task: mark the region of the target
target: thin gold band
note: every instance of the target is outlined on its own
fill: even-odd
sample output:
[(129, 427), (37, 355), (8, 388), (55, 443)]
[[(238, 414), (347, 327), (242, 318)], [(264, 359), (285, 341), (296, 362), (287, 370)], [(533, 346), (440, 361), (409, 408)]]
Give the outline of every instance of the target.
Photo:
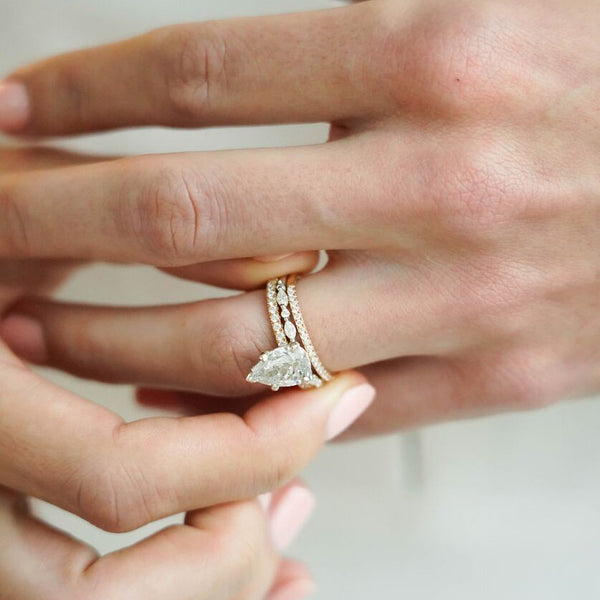
[(321, 378), (325, 382), (332, 380), (334, 376), (325, 367), (319, 357), (315, 349), (307, 329), (299, 304), (297, 295), (296, 284), (298, 278), (298, 274), (292, 274), (287, 276), (287, 293), (289, 300), (291, 310), (298, 332), (300, 338), (315, 371)]

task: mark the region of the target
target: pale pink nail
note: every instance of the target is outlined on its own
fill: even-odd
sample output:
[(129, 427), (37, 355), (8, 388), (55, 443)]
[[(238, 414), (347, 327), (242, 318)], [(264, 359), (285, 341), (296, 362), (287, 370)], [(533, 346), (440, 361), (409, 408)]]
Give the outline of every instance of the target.
[(0, 336), (15, 353), (26, 360), (35, 363), (44, 363), (47, 359), (47, 353), (46, 344), (42, 327), (40, 323), (31, 317), (24, 315), (14, 314), (7, 317), (4, 321), (0, 323)]
[(294, 255), (296, 253), (286, 253), (288, 254), (272, 255), (257, 257), (255, 257), (255, 260), (262, 262), (276, 262), (284, 259)]
[(342, 433), (360, 417), (369, 407), (372, 403), (376, 395), (376, 391), (374, 387), (368, 383), (364, 383), (345, 392), (332, 411), (327, 422), (325, 430), (325, 437), (326, 441), (330, 441)]
[(314, 497), (310, 491), (305, 486), (297, 485), (290, 488), (281, 499), (279, 499), (271, 509), (270, 522), (271, 533), (274, 545), (279, 550), (283, 550), (289, 546), (304, 526), (314, 509), (315, 503)]
[(313, 581), (306, 579), (300, 579), (278, 587), (268, 596), (267, 600), (301, 600), (309, 596), (315, 592), (316, 587)]
[(30, 117), (30, 105), (28, 93), (24, 85), (20, 83), (8, 81), (9, 82), (0, 82), (0, 130), (7, 132), (14, 132), (23, 128), (27, 123)]

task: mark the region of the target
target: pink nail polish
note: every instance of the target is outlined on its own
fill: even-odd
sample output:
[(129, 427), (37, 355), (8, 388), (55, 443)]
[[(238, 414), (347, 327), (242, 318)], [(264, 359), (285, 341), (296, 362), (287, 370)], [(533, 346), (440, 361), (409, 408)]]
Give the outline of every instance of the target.
[(24, 85), (17, 82), (8, 81), (4, 82), (0, 82), (0, 130), (7, 132), (15, 132), (23, 128), (27, 123), (30, 117), (30, 105), (28, 93)]
[(369, 407), (372, 403), (376, 395), (376, 391), (374, 387), (368, 383), (364, 383), (345, 392), (332, 411), (327, 422), (325, 432), (325, 437), (326, 441), (330, 441), (342, 433), (360, 417)]
[(289, 546), (304, 526), (314, 509), (315, 503), (314, 495), (305, 487), (300, 485), (295, 485), (288, 490), (285, 494), (275, 505), (271, 507), (270, 522), (271, 533), (274, 545), (279, 550), (283, 550)]
[(42, 327), (40, 323), (29, 316), (17, 314), (14, 314), (7, 317), (4, 321), (0, 323), (0, 336), (17, 355), (26, 360), (35, 363), (42, 364), (47, 361), (47, 355), (46, 344)]
[(299, 579), (279, 587), (272, 591), (266, 600), (301, 600), (308, 597), (315, 592), (315, 584), (311, 580), (305, 579)]

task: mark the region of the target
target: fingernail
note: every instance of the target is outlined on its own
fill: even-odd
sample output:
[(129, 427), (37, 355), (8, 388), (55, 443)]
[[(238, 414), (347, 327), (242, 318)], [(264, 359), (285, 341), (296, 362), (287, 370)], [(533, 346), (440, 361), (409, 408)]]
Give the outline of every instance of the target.
[(267, 598), (267, 600), (301, 600), (309, 596), (315, 592), (316, 587), (313, 581), (306, 579), (299, 579), (279, 587), (270, 594)]
[(369, 407), (372, 403), (376, 395), (376, 391), (374, 387), (368, 383), (364, 383), (345, 392), (333, 409), (328, 419), (325, 430), (325, 440), (329, 441), (335, 438), (343, 432), (359, 418)]
[(9, 347), (19, 356), (28, 361), (35, 363), (44, 363), (47, 359), (47, 353), (46, 344), (42, 327), (38, 321), (29, 316), (13, 314), (7, 317), (4, 321), (0, 323), (0, 335)]
[(293, 541), (305, 525), (314, 509), (315, 501), (313, 494), (305, 486), (297, 485), (290, 488), (283, 497), (275, 505), (271, 507), (270, 522), (271, 533), (274, 545), (280, 551), (286, 549)]
[(296, 253), (286, 253), (288, 254), (272, 255), (257, 257), (255, 257), (255, 260), (262, 262), (276, 262), (284, 259), (294, 255)]
[(29, 119), (30, 105), (28, 94), (24, 85), (20, 83), (9, 81), (4, 82), (0, 82), (0, 130), (7, 132), (12, 132), (23, 128)]

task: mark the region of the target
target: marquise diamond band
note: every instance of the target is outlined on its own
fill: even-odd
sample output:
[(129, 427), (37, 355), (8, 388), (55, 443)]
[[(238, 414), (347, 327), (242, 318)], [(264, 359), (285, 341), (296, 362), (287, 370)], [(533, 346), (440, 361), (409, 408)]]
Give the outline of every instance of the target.
[(266, 288), (266, 295), (268, 315), (277, 345), (275, 349), (264, 352), (247, 377), (247, 381), (267, 385), (275, 391), (282, 387), (298, 386), (302, 388), (320, 387), (323, 383), (333, 379), (333, 375), (326, 369), (318, 356), (308, 332), (299, 304), (296, 287), (298, 276), (294, 274), (285, 278), (279, 278), (269, 281)]

